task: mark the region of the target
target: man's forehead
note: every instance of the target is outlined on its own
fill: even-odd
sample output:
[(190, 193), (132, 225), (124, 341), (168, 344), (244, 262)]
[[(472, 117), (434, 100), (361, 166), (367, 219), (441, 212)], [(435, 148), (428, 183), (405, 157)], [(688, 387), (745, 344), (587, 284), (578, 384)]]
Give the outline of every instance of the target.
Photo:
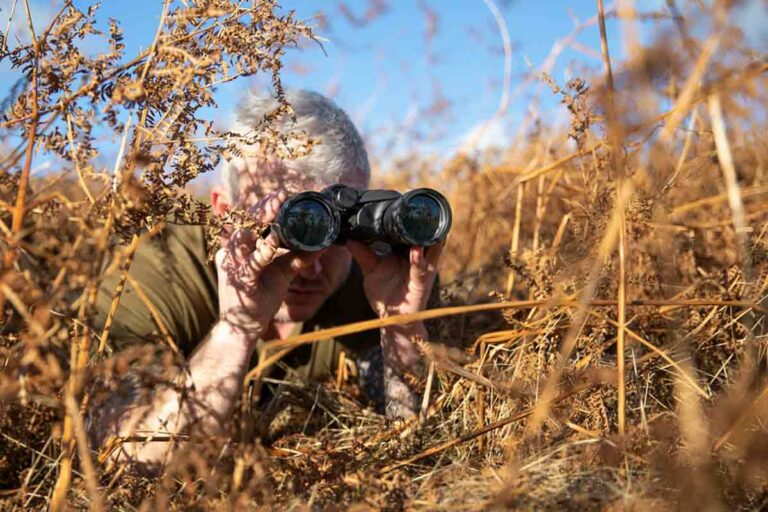
[(291, 193), (297, 193), (302, 191), (322, 188), (322, 184), (318, 184), (316, 180), (304, 172), (287, 167), (282, 161), (251, 161), (245, 160), (245, 167), (239, 174), (238, 184), (240, 196), (245, 197), (255, 196), (260, 197), (275, 191), (281, 190)]
[[(277, 191), (284, 191), (292, 195), (300, 192), (313, 190), (318, 191), (336, 183), (328, 183), (318, 180), (305, 170), (293, 168), (280, 159), (259, 157), (246, 157), (230, 160), (230, 165), (236, 169), (238, 178), (237, 188), (239, 201), (247, 205), (257, 201), (268, 194)], [(349, 175), (341, 178), (340, 183), (360, 188), (367, 187), (361, 180), (351, 180)]]

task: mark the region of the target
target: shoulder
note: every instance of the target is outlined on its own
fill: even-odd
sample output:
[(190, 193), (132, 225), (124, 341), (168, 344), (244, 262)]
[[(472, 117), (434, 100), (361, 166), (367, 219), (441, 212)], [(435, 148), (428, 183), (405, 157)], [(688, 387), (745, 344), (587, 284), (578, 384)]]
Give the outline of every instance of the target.
[(193, 284), (201, 284), (215, 276), (214, 266), (207, 263), (207, 248), (204, 225), (187, 225), (169, 224), (152, 237), (149, 233), (142, 234), (131, 268), (131, 276), (144, 281), (151, 286), (160, 285), (156, 282), (149, 282), (149, 279), (162, 277), (161, 282), (171, 283), (175, 286), (184, 286), (188, 283)]
[(217, 316), (217, 296), (215, 271), (213, 265), (208, 264), (204, 226), (190, 225), (168, 225), (152, 237), (148, 232), (141, 236), (128, 273), (129, 279), (120, 287), (124, 265), (111, 265), (104, 276), (97, 300), (96, 324), (103, 325), (117, 294), (120, 293), (119, 306), (115, 313), (109, 335), (110, 343), (118, 348), (136, 342), (154, 340), (159, 332), (167, 331), (179, 347), (187, 352), (205, 335)]
[(198, 259), (205, 259), (207, 252), (206, 247), (205, 227), (201, 225), (190, 225), (168, 224), (154, 237), (150, 237), (148, 233), (142, 236), (143, 242), (140, 246), (138, 251), (150, 252), (159, 251), (172, 255), (183, 252), (187, 253), (187, 257)]

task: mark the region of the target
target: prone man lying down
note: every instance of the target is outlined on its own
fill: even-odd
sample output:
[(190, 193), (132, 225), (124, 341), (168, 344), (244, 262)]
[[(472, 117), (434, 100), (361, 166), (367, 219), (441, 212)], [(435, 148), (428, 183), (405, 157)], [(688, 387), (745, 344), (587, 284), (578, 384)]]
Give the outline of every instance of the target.
[[(187, 359), (188, 374), (183, 391), (168, 386), (143, 395), (136, 389), (111, 394), (104, 405), (91, 410), (88, 430), (98, 446), (111, 436), (130, 437), (138, 433), (177, 434), (192, 431), (218, 435), (232, 415), (246, 375), (263, 340), (284, 339), (298, 332), (424, 310), (435, 286), (436, 270), (443, 242), (427, 247), (413, 246), (404, 251), (377, 252), (368, 244), (353, 239), (312, 252), (287, 249), (274, 229), (265, 238), (243, 229), (224, 234), (213, 264), (208, 263), (202, 226), (168, 226), (153, 240), (142, 240), (132, 262), (130, 276), (156, 309), (151, 314), (139, 293), (129, 285), (124, 291), (109, 334), (110, 347), (117, 350), (156, 338), (158, 319)], [(285, 94), (295, 113), (296, 121), (282, 120), (284, 127), (304, 131), (319, 142), (308, 155), (294, 160), (282, 160), (254, 151), (224, 163), (221, 183), (211, 191), (212, 212), (220, 215), (235, 205), (252, 213), (264, 224), (272, 223), (288, 197), (303, 191), (319, 191), (338, 184), (365, 190), (370, 184), (370, 165), (361, 137), (344, 111), (320, 94), (297, 90)], [(363, 387), (371, 403), (390, 417), (413, 416), (419, 399), (402, 378), (405, 372), (418, 374), (422, 359), (413, 337), (428, 337), (424, 325), (420, 322), (369, 331), (296, 349), (288, 361), (305, 377), (317, 377), (330, 371), (342, 348), (356, 360)], [(113, 457), (143, 466), (159, 466), (165, 461), (172, 443), (136, 442), (125, 444)], [(248, 133), (278, 104), (249, 92), (240, 106), (233, 132)], [(97, 322), (105, 322), (119, 276), (117, 271), (103, 281), (97, 302)]]

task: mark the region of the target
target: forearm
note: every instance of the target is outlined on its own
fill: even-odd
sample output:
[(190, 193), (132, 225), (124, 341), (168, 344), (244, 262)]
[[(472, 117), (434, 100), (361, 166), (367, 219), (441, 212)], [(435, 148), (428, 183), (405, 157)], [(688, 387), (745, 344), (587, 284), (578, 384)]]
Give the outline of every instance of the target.
[(422, 322), (411, 325), (382, 329), (381, 336), (382, 349), (384, 361), (384, 377), (385, 411), (388, 418), (409, 418), (415, 416), (418, 410), (419, 402), (419, 395), (412, 390), (404, 376), (407, 373), (417, 376), (421, 374), (423, 367), (423, 358), (419, 349), (414, 341), (415, 337), (427, 339), (427, 332)]
[(427, 330), (422, 322), (414, 322), (416, 323), (405, 325), (397, 325), (381, 329), (381, 342), (385, 365), (386, 364), (398, 370), (408, 372), (417, 373), (421, 365), (423, 358), (420, 349), (414, 341), (415, 337), (424, 340), (428, 338)]
[[(211, 435), (220, 434), (226, 421), (231, 417), (254, 346), (245, 333), (232, 327), (227, 322), (218, 322), (189, 361), (189, 372), (182, 376), (178, 387), (164, 389), (155, 395), (149, 403), (142, 405), (137, 403), (137, 397), (129, 397), (111, 408), (115, 412), (111, 418), (102, 418), (101, 424), (94, 426), (104, 432), (110, 432), (120, 437), (162, 438), (170, 434), (182, 434), (194, 426), (195, 431)], [(171, 443), (163, 441), (149, 442), (136, 441), (124, 444), (115, 457), (128, 459), (132, 462), (151, 466), (162, 463), (168, 453)]]

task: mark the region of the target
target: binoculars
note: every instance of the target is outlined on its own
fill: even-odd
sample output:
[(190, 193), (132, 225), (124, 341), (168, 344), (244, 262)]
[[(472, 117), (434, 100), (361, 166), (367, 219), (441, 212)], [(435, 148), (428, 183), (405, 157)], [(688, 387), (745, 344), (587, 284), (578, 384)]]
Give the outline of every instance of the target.
[(310, 191), (297, 194), (283, 203), (271, 228), (277, 232), (281, 245), (289, 249), (312, 252), (321, 250), (335, 243), (342, 244), (351, 239), (367, 242), (385, 242), (393, 246), (431, 246), (444, 240), (451, 228), (452, 214), (449, 203), (443, 195), (433, 189), (425, 188), (414, 189), (403, 194), (392, 190), (362, 190), (343, 185), (333, 185), (320, 192)]

